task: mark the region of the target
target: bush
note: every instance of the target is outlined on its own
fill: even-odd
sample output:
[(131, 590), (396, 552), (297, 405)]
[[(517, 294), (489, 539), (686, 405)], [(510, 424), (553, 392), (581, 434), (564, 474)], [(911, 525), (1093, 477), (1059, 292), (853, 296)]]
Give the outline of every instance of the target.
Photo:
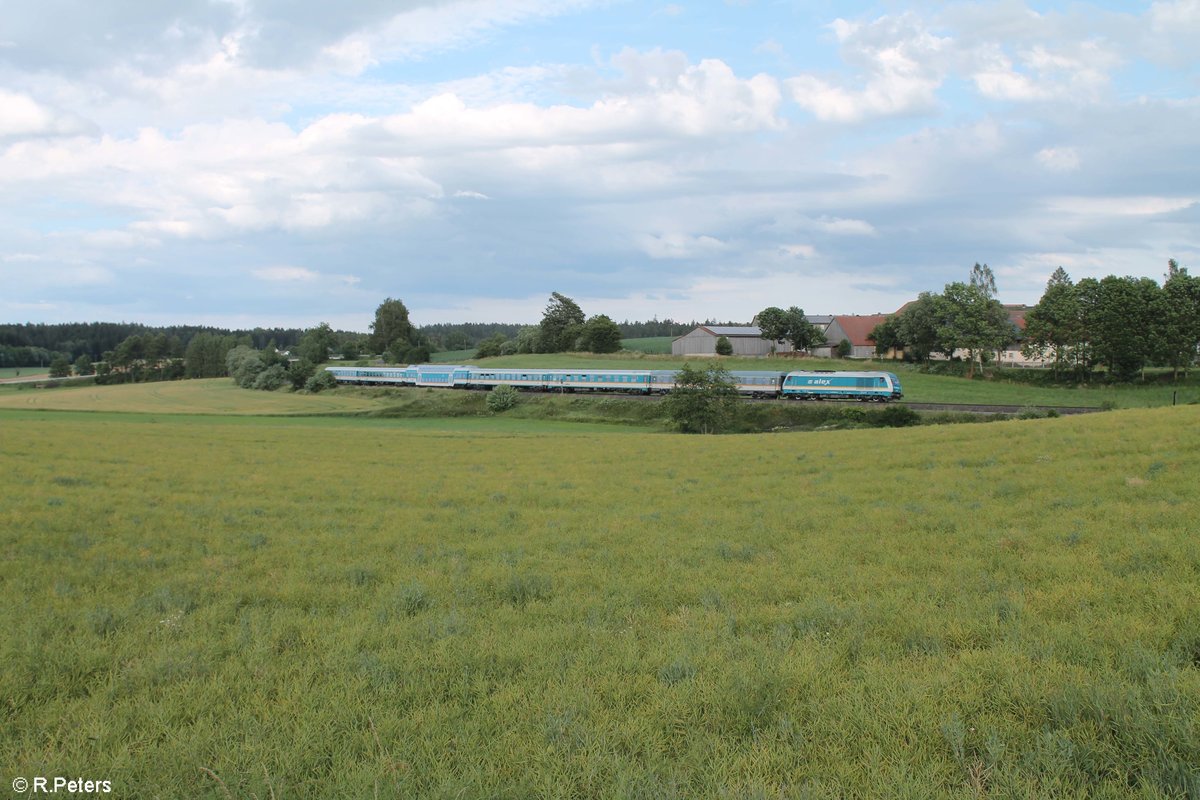
[(329, 371), (322, 369), (313, 374), (304, 384), (304, 390), (315, 393), (328, 389), (334, 388), (338, 385), (335, 376)]
[(717, 355), (726, 356), (732, 355), (733, 351), (732, 345), (727, 337), (721, 335), (717, 340), (715, 347), (715, 351)]
[(501, 384), (494, 387), (489, 393), (486, 400), (487, 408), (494, 413), (499, 413), (513, 408), (519, 403), (519, 395), (517, 389), (511, 385), (505, 384)]
[(285, 367), (279, 364), (276, 364), (260, 372), (254, 380), (253, 388), (257, 390), (273, 391), (278, 389), (288, 382), (288, 373)]
[(919, 425), (921, 420), (920, 415), (907, 406), (899, 405), (888, 405), (879, 415), (879, 421), (882, 426), (891, 427), (902, 427)]

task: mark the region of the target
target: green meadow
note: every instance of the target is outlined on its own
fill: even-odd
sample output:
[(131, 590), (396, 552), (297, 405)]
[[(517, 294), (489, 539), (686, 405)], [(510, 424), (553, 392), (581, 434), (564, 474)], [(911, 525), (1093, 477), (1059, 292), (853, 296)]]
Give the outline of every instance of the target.
[(938, 797), (1194, 798), (1200, 795), (1200, 536), (1195, 490), (1200, 467), (1200, 406), (973, 425), (711, 437), (565, 428), (532, 421), (166, 415), (161, 408), (51, 412), (0, 409), (1, 654), (0, 762), (14, 775), (109, 779), (114, 797), (749, 798)]

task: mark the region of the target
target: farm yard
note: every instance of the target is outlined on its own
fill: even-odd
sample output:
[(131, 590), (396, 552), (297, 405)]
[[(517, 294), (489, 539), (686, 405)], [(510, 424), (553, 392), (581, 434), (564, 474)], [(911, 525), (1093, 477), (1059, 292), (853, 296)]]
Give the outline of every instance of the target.
[(43, 396), (88, 398), (92, 413), (34, 411), (22, 391), (0, 395), (3, 559), (3, 760), (15, 775), (83, 775), (111, 780), (115, 797), (258, 797), (1197, 797), (1200, 785), (1200, 540), (1193, 495), (1200, 464), (1200, 406), (976, 425), (718, 437), (665, 436), (618, 426), (572, 428), (536, 420), (423, 420), (302, 415), (377, 407), (369, 392), (311, 396), (251, 392), (175, 398), (188, 414), (171, 414), (163, 384), (52, 390)]

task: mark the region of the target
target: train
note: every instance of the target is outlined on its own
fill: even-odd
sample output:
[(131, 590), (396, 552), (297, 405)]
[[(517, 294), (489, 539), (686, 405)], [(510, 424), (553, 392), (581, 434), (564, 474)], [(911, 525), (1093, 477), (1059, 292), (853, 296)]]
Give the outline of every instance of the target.
[[(540, 369), (531, 367), (479, 367), (468, 365), (440, 365), (427, 364), (402, 367), (358, 366), (326, 366), (340, 384), (399, 386), (486, 390), (504, 384), (526, 391), (571, 393), (580, 392), (601, 392), (652, 395), (666, 394), (675, 389), (677, 370)], [(788, 372), (764, 371), (733, 371), (729, 373), (739, 395), (747, 397), (816, 400), (832, 399), (871, 402), (889, 402), (904, 397), (900, 381), (894, 373), (878, 371), (797, 371)]]

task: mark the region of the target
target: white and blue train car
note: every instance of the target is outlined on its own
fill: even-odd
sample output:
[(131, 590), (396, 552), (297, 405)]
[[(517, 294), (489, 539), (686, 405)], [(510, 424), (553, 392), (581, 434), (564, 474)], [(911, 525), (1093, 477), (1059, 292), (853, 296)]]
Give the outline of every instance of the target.
[(895, 374), (883, 372), (855, 372), (793, 371), (784, 376), (781, 389), (782, 396), (791, 399), (852, 399), (885, 402), (902, 397), (900, 381)]
[(413, 381), (405, 377), (405, 368), (385, 367), (360, 367), (330, 366), (325, 369), (334, 375), (338, 383), (384, 385), (413, 385)]
[(781, 382), (784, 377), (782, 373), (766, 371), (734, 371), (729, 373), (732, 380), (739, 394), (754, 397), (779, 397)]

